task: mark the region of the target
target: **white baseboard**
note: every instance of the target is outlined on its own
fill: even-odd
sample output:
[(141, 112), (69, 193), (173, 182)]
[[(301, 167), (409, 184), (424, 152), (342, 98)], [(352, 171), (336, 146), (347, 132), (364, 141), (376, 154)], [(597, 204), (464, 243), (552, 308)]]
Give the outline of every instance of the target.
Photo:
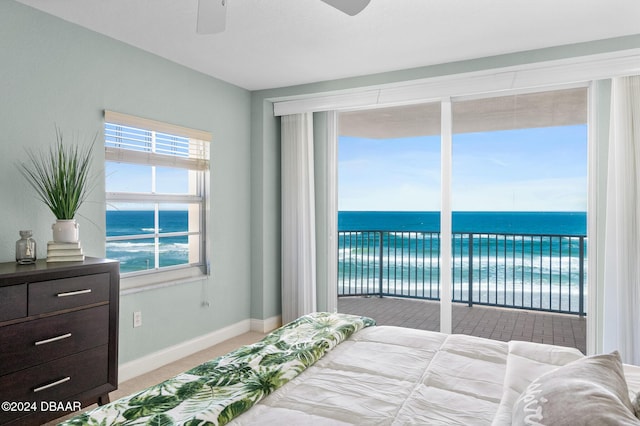
[(232, 338), (251, 331), (252, 320), (247, 319), (215, 331), (161, 350), (126, 363), (119, 365), (118, 372), (118, 382), (121, 383), (143, 374), (147, 373), (156, 369)]
[(171, 363), (229, 339), (251, 331), (266, 333), (275, 329), (281, 325), (281, 316), (276, 316), (264, 320), (250, 319), (244, 320), (202, 336), (169, 347), (118, 366), (118, 382), (121, 383)]
[(263, 333), (267, 333), (274, 330), (282, 325), (281, 316), (278, 315), (264, 320), (251, 319), (251, 331)]

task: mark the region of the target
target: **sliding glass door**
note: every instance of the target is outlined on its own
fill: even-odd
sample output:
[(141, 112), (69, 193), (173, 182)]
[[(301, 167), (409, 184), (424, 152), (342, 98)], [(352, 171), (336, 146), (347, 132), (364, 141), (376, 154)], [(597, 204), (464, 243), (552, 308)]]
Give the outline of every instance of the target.
[(440, 102), (425, 104), (341, 113), (339, 119), (338, 157), (339, 161), (338, 208), (338, 279), (339, 311), (372, 316), (381, 324), (404, 325), (409, 324), (432, 330), (440, 330), (440, 211), (441, 197)]
[[(501, 340), (522, 339), (575, 346), (586, 352), (586, 329), (582, 318), (586, 308), (586, 229), (587, 191), (587, 88), (570, 89), (456, 101), (452, 105), (453, 127), (452, 162), (453, 277), (452, 298), (455, 302), (453, 312), (453, 332), (481, 335)], [(560, 321), (560, 317), (533, 315), (531, 311), (570, 314), (571, 321)], [(461, 308), (482, 305), (474, 310)]]
[[(431, 103), (339, 113), (338, 149), (339, 170), (338, 189), (339, 206), (338, 291), (340, 310), (369, 315), (386, 323), (508, 340), (518, 338), (572, 345), (585, 350), (586, 277), (587, 137), (587, 87), (507, 95), (449, 99)], [(558, 330), (531, 324), (531, 312), (570, 314), (571, 321)], [(371, 296), (390, 297), (417, 304), (388, 301), (385, 306)], [(368, 304), (368, 311), (357, 311)], [(424, 312), (415, 316), (415, 308)]]

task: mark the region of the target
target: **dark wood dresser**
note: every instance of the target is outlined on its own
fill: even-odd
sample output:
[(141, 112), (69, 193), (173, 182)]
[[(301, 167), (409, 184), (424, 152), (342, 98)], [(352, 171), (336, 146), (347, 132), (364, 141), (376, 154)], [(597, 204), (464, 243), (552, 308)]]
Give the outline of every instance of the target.
[(83, 262), (47, 263), (43, 260), (31, 265), (19, 265), (14, 262), (0, 264), (0, 405), (0, 424), (36, 425), (61, 416), (90, 404), (108, 402), (108, 394), (117, 388), (118, 318), (119, 286), (119, 262), (111, 260), (88, 258)]

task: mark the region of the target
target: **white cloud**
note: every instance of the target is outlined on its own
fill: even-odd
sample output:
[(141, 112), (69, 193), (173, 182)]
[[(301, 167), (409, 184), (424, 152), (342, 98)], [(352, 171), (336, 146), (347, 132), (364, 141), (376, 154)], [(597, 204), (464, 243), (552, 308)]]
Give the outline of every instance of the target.
[(508, 211), (586, 211), (587, 195), (585, 178), (581, 177), (574, 178), (557, 178), (515, 181), (477, 185), (473, 184), (468, 184), (461, 187), (455, 187), (453, 193), (453, 210), (462, 210), (491, 211), (495, 210)]

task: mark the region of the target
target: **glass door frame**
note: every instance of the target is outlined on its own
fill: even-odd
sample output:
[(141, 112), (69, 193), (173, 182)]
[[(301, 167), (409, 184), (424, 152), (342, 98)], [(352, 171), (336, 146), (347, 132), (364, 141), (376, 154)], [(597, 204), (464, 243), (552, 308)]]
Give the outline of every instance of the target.
[[(452, 106), (453, 102), (558, 90), (572, 88), (586, 88), (588, 95), (587, 115), (588, 137), (587, 146), (588, 154), (587, 177), (588, 184), (587, 223), (587, 235), (590, 241), (591, 252), (595, 254), (597, 245), (595, 227), (595, 198), (597, 182), (595, 176), (596, 123), (597, 124), (592, 80), (570, 84), (552, 85), (520, 89), (494, 91), (465, 96), (444, 96), (419, 101), (395, 102), (391, 106), (433, 102), (440, 102), (441, 108), (441, 185), (440, 226), (441, 240), (440, 265), (440, 332), (452, 334), (452, 289), (453, 281), (452, 258), (453, 254), (452, 241), (452, 175), (453, 121)], [(342, 110), (331, 110), (327, 122), (328, 168), (334, 176), (329, 183), (328, 212), (330, 217), (337, 218), (338, 209), (337, 204), (337, 175), (338, 113)], [(588, 262), (590, 272), (587, 276), (588, 311), (587, 324), (587, 353), (591, 354), (597, 351), (599, 317), (597, 307), (599, 306), (595, 255)], [(337, 220), (335, 220), (329, 235), (330, 244), (334, 254), (329, 257), (329, 266), (337, 272)], [(330, 278), (327, 293), (328, 307), (334, 312), (337, 308), (337, 286)], [(345, 108), (346, 111), (369, 108)], [(335, 265), (330, 264), (335, 260)]]

